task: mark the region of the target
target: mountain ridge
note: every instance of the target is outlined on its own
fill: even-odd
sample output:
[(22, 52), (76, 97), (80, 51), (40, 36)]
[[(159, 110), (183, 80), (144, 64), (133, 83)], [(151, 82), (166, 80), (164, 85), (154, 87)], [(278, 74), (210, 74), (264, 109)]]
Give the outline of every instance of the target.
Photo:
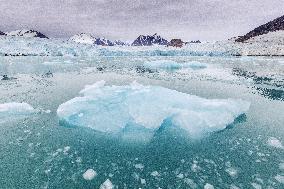
[(38, 31), (30, 29), (24, 29), (20, 30), (16, 30), (5, 33), (8, 36), (23, 37), (32, 37), (43, 38), (48, 39), (48, 37), (42, 33)]
[(132, 44), (132, 46), (144, 46), (161, 45), (167, 45), (169, 42), (156, 33), (153, 35), (140, 35), (137, 39), (136, 38)]
[(238, 37), (235, 41), (238, 42), (244, 42), (254, 37), (266, 34), (270, 32), (276, 32), (274, 31), (284, 30), (284, 15), (282, 16), (277, 18), (271, 21), (256, 28), (251, 31), (245, 35), (243, 36)]

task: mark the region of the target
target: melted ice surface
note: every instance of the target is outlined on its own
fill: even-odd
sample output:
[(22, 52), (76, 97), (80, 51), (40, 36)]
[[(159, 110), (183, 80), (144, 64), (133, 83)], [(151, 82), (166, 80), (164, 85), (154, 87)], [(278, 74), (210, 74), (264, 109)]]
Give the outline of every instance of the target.
[(176, 126), (187, 131), (191, 137), (200, 137), (208, 133), (224, 129), (239, 116), (249, 110), (250, 103), (242, 100), (226, 99), (206, 99), (158, 86), (144, 86), (136, 82), (125, 86), (106, 86), (104, 81), (101, 81), (86, 87), (80, 92), (83, 96), (74, 98), (60, 105), (57, 111), (57, 113), (62, 123), (72, 126), (89, 127), (98, 131), (115, 133), (120, 132), (127, 127), (127, 129), (137, 127), (149, 130), (154, 131), (164, 126)]

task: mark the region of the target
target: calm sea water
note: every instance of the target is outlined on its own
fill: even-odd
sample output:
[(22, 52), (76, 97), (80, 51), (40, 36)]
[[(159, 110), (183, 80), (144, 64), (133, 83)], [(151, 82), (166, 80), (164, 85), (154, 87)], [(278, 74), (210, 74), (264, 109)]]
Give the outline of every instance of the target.
[[(244, 57), (240, 58), (230, 57), (100, 57), (96, 58), (20, 57), (0, 58), (0, 75), (7, 75), (10, 79), (0, 81), (0, 103), (13, 102), (27, 102), (42, 112), (22, 118), (10, 117), (0, 122), (0, 189), (24, 188), (99, 188), (102, 183), (109, 179), (116, 188), (201, 188), (212, 186), (216, 188), (284, 188), (284, 58)], [(144, 85), (157, 85), (190, 94), (210, 99), (216, 98), (220, 99), (233, 98), (241, 99), (251, 102), (250, 110), (226, 129), (197, 140), (190, 139), (183, 131), (171, 129), (158, 132), (150, 142), (146, 143), (121, 141), (118, 137), (103, 134), (89, 128), (68, 128), (60, 126), (56, 112), (59, 105), (77, 96), (79, 91), (87, 84), (91, 84), (104, 79), (108, 85), (123, 85), (128, 84), (135, 80)], [(144, 61), (171, 60), (182, 64), (195, 61), (206, 64), (207, 68), (199, 69), (166, 69), (162, 68), (148, 69), (143, 67)], [(88, 168), (97, 171), (97, 176), (91, 181), (85, 180), (82, 175)]]

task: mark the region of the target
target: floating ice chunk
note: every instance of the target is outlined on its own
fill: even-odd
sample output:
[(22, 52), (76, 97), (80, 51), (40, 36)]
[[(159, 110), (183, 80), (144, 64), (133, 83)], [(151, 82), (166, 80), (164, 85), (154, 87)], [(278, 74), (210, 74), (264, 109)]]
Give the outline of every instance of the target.
[(146, 180), (144, 179), (140, 179), (142, 185), (145, 185), (146, 184)]
[(274, 177), (279, 183), (284, 184), (284, 176), (280, 175), (278, 175)]
[(204, 187), (204, 189), (214, 189), (214, 186), (208, 183), (206, 183)]
[(191, 179), (187, 178), (186, 178), (185, 177), (184, 182), (193, 189), (198, 188), (197, 184)]
[(70, 146), (66, 146), (65, 148), (64, 146), (63, 153), (68, 153), (68, 151), (72, 148)]
[(238, 173), (237, 169), (236, 169), (232, 167), (228, 168), (225, 170), (231, 177), (237, 177)]
[(100, 187), (100, 189), (113, 189), (114, 186), (113, 185), (109, 179), (107, 179)]
[(284, 162), (282, 163), (279, 164), (279, 169), (284, 170)]
[(178, 63), (174, 61), (170, 60), (157, 60), (153, 61), (149, 61), (144, 63), (143, 66), (146, 68), (153, 70), (161, 69), (166, 70), (168, 70), (173, 71), (171, 70), (176, 70), (184, 68), (197, 69), (203, 69), (207, 67), (207, 64), (206, 64), (199, 62), (196, 61), (183, 63)]
[(235, 118), (249, 110), (250, 103), (241, 100), (225, 99), (206, 99), (172, 90), (158, 86), (144, 86), (134, 81), (131, 85), (121, 86), (106, 86), (104, 81), (101, 81), (87, 87), (80, 92), (83, 96), (74, 98), (62, 104), (58, 108), (57, 113), (60, 119), (60, 124), (70, 126), (89, 127), (102, 132), (119, 133), (128, 128), (127, 130), (133, 128), (142, 132), (143, 129), (153, 132), (163, 126), (175, 126), (180, 128), (186, 130), (191, 137), (199, 137), (212, 132), (224, 129), (230, 124), (234, 122)]
[(136, 164), (133, 166), (137, 169), (143, 169), (144, 167), (144, 165), (142, 164)]
[(270, 137), (267, 142), (269, 146), (271, 146), (277, 148), (284, 149), (284, 147), (281, 142), (281, 141), (274, 137)]
[(182, 179), (184, 178), (184, 174), (181, 173), (177, 175), (177, 178)]
[(89, 169), (83, 174), (83, 178), (86, 180), (93, 180), (97, 175), (96, 171), (93, 170), (93, 169)]
[(22, 103), (12, 102), (10, 103), (8, 103), (0, 104), (0, 118), (4, 117), (15, 116), (25, 116), (30, 114), (35, 113), (35, 109), (30, 105), (26, 103)]
[(255, 183), (251, 183), (252, 187), (256, 189), (262, 189), (262, 186), (259, 184)]
[(153, 171), (150, 175), (154, 177), (156, 177), (160, 176), (159, 172), (157, 171)]

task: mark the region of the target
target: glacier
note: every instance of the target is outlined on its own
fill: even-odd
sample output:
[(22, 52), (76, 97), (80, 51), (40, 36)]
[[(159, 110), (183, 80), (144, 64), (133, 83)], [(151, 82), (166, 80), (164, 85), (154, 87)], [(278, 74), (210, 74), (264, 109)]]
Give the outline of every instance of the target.
[(208, 66), (204, 63), (199, 62), (195, 61), (183, 63), (179, 63), (171, 60), (156, 60), (154, 61), (148, 61), (143, 64), (144, 67), (149, 69), (152, 70), (159, 70), (157, 69), (167, 70), (171, 71), (185, 68), (189, 68), (195, 70), (199, 69), (203, 69), (207, 67)]
[(173, 90), (159, 86), (145, 86), (140, 84), (135, 81), (129, 85), (119, 86), (108, 86), (105, 81), (99, 81), (92, 85), (87, 85), (84, 89), (80, 91), (81, 96), (72, 99), (60, 105), (57, 110), (57, 114), (60, 120), (60, 124), (64, 126), (74, 127), (88, 127), (101, 132), (108, 133), (120, 133), (126, 130), (135, 130), (134, 135), (140, 132), (146, 132), (155, 133), (159, 128), (168, 127), (176, 127), (185, 130), (191, 138), (199, 138), (216, 131), (224, 130), (229, 124), (233, 123), (235, 119), (249, 110), (250, 103), (239, 99), (207, 99)]
[[(94, 45), (95, 38), (87, 34), (75, 35), (68, 40), (64, 39), (51, 39), (32, 37), (37, 33), (28, 33), (27, 37), (19, 37), (28, 30), (21, 30), (10, 33), (12, 35), (0, 36), (0, 56), (74, 56), (83, 57), (106, 56), (283, 56), (284, 52), (284, 40), (283, 35), (284, 31), (271, 32), (267, 34), (255, 37), (249, 40), (245, 43), (240, 43), (234, 42), (234, 38), (225, 41), (207, 42), (195, 44), (193, 43), (188, 44), (181, 48), (168, 47), (160, 45), (154, 46), (102, 46)], [(102, 39), (97, 39), (101, 41), (105, 42), (108, 40)]]

